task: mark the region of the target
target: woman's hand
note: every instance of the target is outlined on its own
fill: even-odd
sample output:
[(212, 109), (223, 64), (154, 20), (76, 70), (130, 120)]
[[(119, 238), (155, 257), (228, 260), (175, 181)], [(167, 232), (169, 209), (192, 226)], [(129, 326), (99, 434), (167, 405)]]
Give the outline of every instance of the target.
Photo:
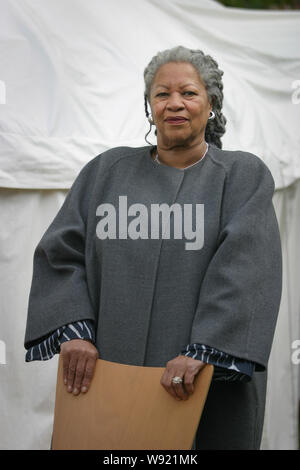
[[(167, 363), (166, 368), (162, 376), (160, 383), (166, 390), (169, 393), (178, 400), (187, 400), (194, 391), (194, 379), (197, 373), (207, 364), (203, 362), (192, 358), (187, 356), (180, 355), (175, 358), (171, 360)], [(172, 380), (174, 376), (178, 376), (184, 380), (181, 384), (174, 384)]]
[(94, 372), (96, 361), (99, 356), (98, 351), (92, 343), (88, 341), (80, 339), (74, 339), (62, 343), (60, 348), (63, 360), (63, 375), (64, 383), (67, 387), (68, 392), (73, 392), (74, 395), (78, 395), (80, 391), (84, 393), (88, 391)]

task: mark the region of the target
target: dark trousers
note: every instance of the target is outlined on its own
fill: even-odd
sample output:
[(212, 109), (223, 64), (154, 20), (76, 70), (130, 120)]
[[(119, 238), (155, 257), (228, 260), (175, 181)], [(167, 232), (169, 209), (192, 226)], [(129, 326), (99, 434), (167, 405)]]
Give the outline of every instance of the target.
[(195, 450), (260, 450), (264, 419), (267, 378), (267, 371), (254, 372), (251, 381), (246, 383), (236, 382), (212, 382), (199, 425), (197, 429), (195, 441)]

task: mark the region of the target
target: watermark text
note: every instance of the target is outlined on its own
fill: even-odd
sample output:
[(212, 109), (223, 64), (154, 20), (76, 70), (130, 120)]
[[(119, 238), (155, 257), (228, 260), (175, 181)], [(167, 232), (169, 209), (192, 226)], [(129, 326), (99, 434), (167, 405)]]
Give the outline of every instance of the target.
[(4, 341), (0, 340), (0, 364), (6, 364), (6, 345)]
[(6, 86), (4, 81), (2, 80), (0, 80), (0, 104), (6, 104)]
[(294, 351), (293, 352), (291, 358), (293, 364), (295, 365), (299, 365), (300, 363), (300, 340), (298, 339), (293, 341), (291, 346)]
[(292, 89), (294, 89), (294, 91), (292, 94), (292, 103), (295, 104), (299, 104), (300, 102), (300, 80), (294, 80), (292, 83)]
[[(175, 203), (170, 206), (166, 203), (158, 204), (151, 204), (150, 215), (146, 205), (139, 203), (132, 204), (128, 208), (127, 201), (127, 196), (123, 195), (119, 197), (119, 207), (116, 209), (113, 204), (107, 203), (100, 204), (96, 210), (96, 215), (102, 217), (96, 227), (96, 234), (99, 239), (125, 239), (129, 238), (133, 240), (142, 239), (160, 239), (158, 238), (168, 239), (172, 238), (171, 231), (173, 227), (173, 239), (179, 239), (194, 240), (185, 244), (185, 250), (198, 250), (202, 248), (204, 244), (204, 204), (183, 204)], [(132, 220), (128, 221), (128, 217), (134, 217)], [(171, 225), (171, 219), (173, 219), (173, 223)], [(195, 217), (192, 216), (195, 211)], [(149, 232), (149, 224), (151, 227)]]

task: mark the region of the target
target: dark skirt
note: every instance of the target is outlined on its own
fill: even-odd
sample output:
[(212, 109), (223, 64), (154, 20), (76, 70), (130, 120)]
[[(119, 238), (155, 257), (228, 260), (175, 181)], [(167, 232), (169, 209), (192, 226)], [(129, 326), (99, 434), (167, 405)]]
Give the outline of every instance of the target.
[(267, 371), (262, 372), (254, 372), (252, 379), (248, 383), (230, 382), (212, 382), (200, 422), (197, 431), (194, 443), (193, 448), (197, 450), (259, 450), (262, 436), (264, 419), (267, 381)]

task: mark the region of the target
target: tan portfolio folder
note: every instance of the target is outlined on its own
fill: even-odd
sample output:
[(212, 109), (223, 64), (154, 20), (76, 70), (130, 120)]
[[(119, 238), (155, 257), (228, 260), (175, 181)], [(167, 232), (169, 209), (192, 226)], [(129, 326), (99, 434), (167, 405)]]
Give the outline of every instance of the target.
[(52, 444), (52, 450), (92, 450), (104, 449), (108, 450), (141, 449), (157, 450), (155, 449), (180, 450), (191, 449), (210, 385), (213, 373), (213, 365), (207, 365), (199, 372), (194, 381), (195, 388), (193, 394), (186, 400), (178, 401), (169, 394), (160, 383), (165, 368), (159, 367), (144, 367), (121, 364), (98, 359), (90, 388), (87, 393), (75, 396), (67, 391), (63, 381), (62, 356), (59, 359)]

